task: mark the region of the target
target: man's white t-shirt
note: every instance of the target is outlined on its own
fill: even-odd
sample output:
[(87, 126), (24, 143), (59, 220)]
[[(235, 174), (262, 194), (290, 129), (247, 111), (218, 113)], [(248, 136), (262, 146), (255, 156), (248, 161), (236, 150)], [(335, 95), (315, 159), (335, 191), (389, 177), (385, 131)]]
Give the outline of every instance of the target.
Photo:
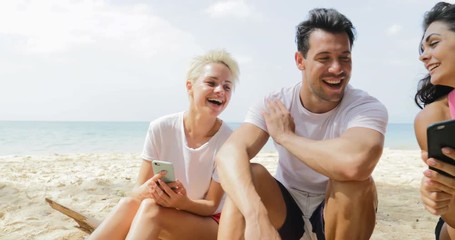
[[(388, 118), (387, 111), (383, 104), (373, 97), (369, 96), (366, 92), (356, 89), (349, 85), (347, 86), (341, 103), (335, 108), (328, 112), (320, 114), (313, 113), (304, 108), (301, 103), (299, 94), (302, 83), (300, 82), (295, 85), (270, 94), (249, 109), (245, 122), (251, 123), (267, 132), (266, 124), (262, 114), (266, 109), (266, 101), (269, 99), (280, 99), (291, 114), (295, 122), (295, 131), (297, 135), (314, 140), (320, 140), (337, 138), (348, 129), (354, 127), (361, 127), (373, 129), (385, 135)], [(279, 160), (275, 178), (279, 181), (290, 191), (293, 196), (300, 195), (295, 192), (304, 192), (316, 194), (325, 194), (328, 178), (309, 167), (280, 145), (274, 143), (279, 155)], [(305, 205), (297, 199), (299, 206)]]
[[(161, 117), (155, 120), (150, 123), (141, 157), (145, 160), (151, 161), (154, 160), (159, 160), (172, 162), (174, 166), (175, 177), (183, 184), (187, 192), (187, 196), (191, 199), (203, 199), (208, 191), (211, 180), (219, 182), (219, 178), (216, 171), (215, 158), (217, 151), (233, 131), (223, 122), (219, 130), (208, 142), (196, 149), (188, 147), (183, 124), (183, 112), (181, 112)], [(221, 211), (223, 203), (222, 200), (215, 214)]]

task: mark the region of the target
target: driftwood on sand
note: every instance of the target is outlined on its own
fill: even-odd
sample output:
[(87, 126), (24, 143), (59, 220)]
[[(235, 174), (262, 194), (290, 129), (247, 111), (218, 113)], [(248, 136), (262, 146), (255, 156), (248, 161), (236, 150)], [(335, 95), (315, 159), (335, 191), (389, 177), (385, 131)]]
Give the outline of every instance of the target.
[(93, 232), (96, 227), (101, 223), (97, 220), (83, 215), (56, 202), (48, 198), (45, 198), (46, 202), (54, 209), (66, 215), (76, 221), (79, 225), (80, 226), (74, 226), (77, 228), (89, 234)]

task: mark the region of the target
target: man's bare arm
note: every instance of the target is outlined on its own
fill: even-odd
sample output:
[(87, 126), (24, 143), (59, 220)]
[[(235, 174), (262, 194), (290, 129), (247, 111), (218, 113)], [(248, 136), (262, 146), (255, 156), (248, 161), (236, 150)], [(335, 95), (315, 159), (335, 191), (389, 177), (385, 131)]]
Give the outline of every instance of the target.
[(343, 135), (338, 138), (318, 141), (307, 139), (293, 134), (283, 138), (280, 144), (302, 161), (312, 168), (316, 171), (332, 179), (340, 181), (359, 181), (367, 179), (373, 171), (382, 153), (383, 148), (384, 136), (380, 133), (372, 129), (356, 127), (348, 129)]
[(244, 123), (231, 135), (218, 152), (216, 157), (217, 169), (223, 189), (239, 209), (247, 221), (249, 217), (255, 218), (259, 215), (267, 214), (265, 208), (261, 201), (259, 196), (256, 191), (254, 186), (250, 169), (250, 161), (260, 150), (264, 146), (268, 139), (269, 135), (258, 127), (248, 123)]
[(275, 100), (269, 102), (267, 112), (263, 113), (269, 133), (276, 142), (284, 147), (299, 159), (316, 171), (332, 179), (340, 181), (361, 181), (366, 179), (370, 176), (382, 153), (384, 140), (384, 135), (381, 133), (372, 129), (360, 127), (354, 127), (349, 129), (338, 138), (323, 140), (312, 140), (296, 135), (294, 129), (294, 122), (291, 115), (285, 107), (280, 101)]

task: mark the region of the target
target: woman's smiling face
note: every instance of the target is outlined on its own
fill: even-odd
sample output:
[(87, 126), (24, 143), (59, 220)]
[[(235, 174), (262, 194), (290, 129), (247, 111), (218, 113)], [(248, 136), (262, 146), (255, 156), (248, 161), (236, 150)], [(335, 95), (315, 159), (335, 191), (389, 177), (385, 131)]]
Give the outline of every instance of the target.
[(225, 65), (221, 63), (211, 63), (204, 66), (201, 73), (200, 77), (193, 82), (187, 80), (187, 89), (191, 100), (192, 98), (192, 107), (199, 111), (208, 111), (210, 115), (218, 116), (227, 106), (231, 98), (233, 86), (232, 75), (230, 69)]
[(423, 37), (421, 45), (422, 53), (419, 59), (423, 62), (431, 77), (431, 83), (435, 85), (442, 85), (455, 87), (455, 32), (449, 29), (448, 25), (445, 22), (437, 21), (430, 24)]

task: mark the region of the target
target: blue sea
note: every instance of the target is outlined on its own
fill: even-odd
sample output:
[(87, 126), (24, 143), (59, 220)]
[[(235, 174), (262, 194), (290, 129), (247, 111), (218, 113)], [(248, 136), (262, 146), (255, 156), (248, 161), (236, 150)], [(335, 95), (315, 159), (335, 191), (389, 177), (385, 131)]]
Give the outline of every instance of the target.
[[(14, 155), (18, 156), (33, 155), (85, 153), (127, 152), (132, 153), (140, 153), (142, 148), (149, 122), (77, 122), (26, 121), (0, 121), (0, 156)], [(415, 139), (412, 124), (389, 124), (386, 136), (385, 147), (392, 149), (419, 149)], [(263, 152), (274, 151), (273, 143), (270, 140), (262, 150)], [(237, 128), (241, 123), (234, 123), (227, 123), (233, 129)]]

